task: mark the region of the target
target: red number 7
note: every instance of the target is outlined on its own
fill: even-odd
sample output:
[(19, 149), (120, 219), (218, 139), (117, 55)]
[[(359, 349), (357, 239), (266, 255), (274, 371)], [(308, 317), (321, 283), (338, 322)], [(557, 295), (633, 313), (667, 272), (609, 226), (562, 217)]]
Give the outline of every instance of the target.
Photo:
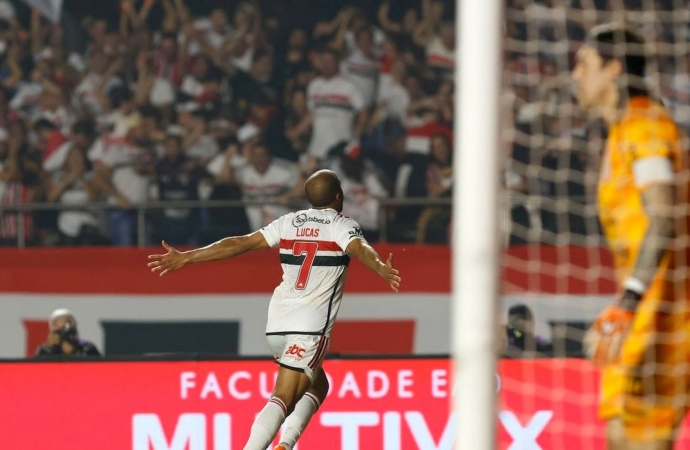
[(301, 266), (295, 286), (295, 289), (300, 290), (304, 290), (306, 287), (310, 273), (318, 247), (318, 242), (302, 241), (296, 241), (293, 246), (293, 256), (298, 256), (305, 255), (305, 258)]

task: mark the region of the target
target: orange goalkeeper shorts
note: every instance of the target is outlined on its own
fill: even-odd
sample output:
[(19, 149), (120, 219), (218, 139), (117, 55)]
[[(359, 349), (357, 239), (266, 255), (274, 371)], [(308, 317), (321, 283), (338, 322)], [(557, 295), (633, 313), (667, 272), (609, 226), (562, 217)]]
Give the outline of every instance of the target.
[(685, 302), (666, 303), (673, 306), (673, 313), (658, 313), (659, 302), (654, 300), (658, 295), (654, 292), (648, 292), (638, 309), (630, 331), (623, 345), (619, 361), (603, 369), (599, 415), (605, 421), (617, 417), (622, 418), (627, 439), (633, 442), (672, 439), (675, 430), (686, 413), (688, 404), (686, 397), (690, 392), (690, 372), (688, 363), (690, 352), (690, 327)]

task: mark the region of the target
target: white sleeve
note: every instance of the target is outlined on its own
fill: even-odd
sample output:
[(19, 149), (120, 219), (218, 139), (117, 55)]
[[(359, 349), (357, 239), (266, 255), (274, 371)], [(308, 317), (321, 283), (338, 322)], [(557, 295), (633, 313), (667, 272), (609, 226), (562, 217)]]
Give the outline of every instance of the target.
[(274, 247), (278, 246), (280, 242), (282, 229), (285, 222), (290, 220), (294, 213), (290, 213), (279, 218), (275, 220), (266, 226), (260, 229), (259, 232), (263, 235), (270, 247)]
[(670, 159), (664, 156), (648, 156), (635, 160), (632, 166), (635, 184), (639, 189), (649, 185), (663, 183), (662, 184), (673, 183), (674, 177), (674, 172), (673, 165)]
[(348, 245), (355, 239), (364, 239), (361, 229), (357, 222), (348, 217), (340, 216), (339, 219), (335, 225), (335, 229), (334, 236), (336, 244), (344, 251), (345, 251)]

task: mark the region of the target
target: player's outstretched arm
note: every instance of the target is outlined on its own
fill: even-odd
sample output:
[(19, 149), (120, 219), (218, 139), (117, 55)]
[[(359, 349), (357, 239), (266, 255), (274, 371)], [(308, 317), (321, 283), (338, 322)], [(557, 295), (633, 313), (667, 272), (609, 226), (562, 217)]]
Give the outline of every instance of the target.
[(185, 252), (181, 252), (170, 246), (164, 240), (161, 245), (167, 250), (167, 254), (149, 255), (149, 260), (153, 260), (148, 264), (152, 272), (160, 272), (160, 277), (172, 271), (177, 270), (189, 264), (213, 261), (231, 258), (249, 251), (269, 248), (269, 245), (261, 232), (258, 231), (249, 235), (225, 238), (207, 246)]
[(375, 250), (363, 239), (358, 238), (349, 243), (346, 249), (346, 254), (354, 256), (367, 267), (376, 273), (389, 283), (392, 290), (398, 292), (401, 279), (398, 275), (399, 271), (393, 268), (393, 257), (392, 253), (384, 264)]
[(662, 259), (671, 246), (671, 242), (674, 236), (675, 227), (674, 214), (674, 206), (676, 202), (675, 188), (672, 184), (664, 183), (659, 183), (646, 188), (641, 195), (644, 209), (648, 219), (648, 226), (643, 239), (630, 277), (640, 281), (642, 285), (649, 286), (652, 282), (659, 269)]

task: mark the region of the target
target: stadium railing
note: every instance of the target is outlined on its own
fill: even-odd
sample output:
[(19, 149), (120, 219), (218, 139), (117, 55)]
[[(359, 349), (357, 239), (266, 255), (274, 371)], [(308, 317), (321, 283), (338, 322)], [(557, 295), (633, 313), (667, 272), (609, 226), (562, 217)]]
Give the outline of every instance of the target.
[[(196, 200), (192, 201), (160, 201), (137, 204), (132, 205), (132, 209), (137, 211), (137, 247), (146, 247), (146, 227), (147, 213), (152, 211), (173, 208), (199, 208), (210, 209), (270, 205), (272, 202), (239, 200), (209, 200), (203, 201)], [(428, 198), (393, 198), (380, 200), (379, 229), (379, 240), (385, 243), (388, 239), (390, 224), (387, 212), (393, 208), (409, 206), (430, 207), (451, 207), (451, 198)], [(76, 205), (53, 203), (28, 203), (13, 205), (0, 205), (0, 214), (17, 212), (30, 213), (40, 211), (104, 211), (118, 208), (105, 202), (93, 202), (82, 205)], [(17, 233), (17, 246), (23, 249), (27, 244), (27, 237), (25, 233), (25, 214), (18, 214)]]

